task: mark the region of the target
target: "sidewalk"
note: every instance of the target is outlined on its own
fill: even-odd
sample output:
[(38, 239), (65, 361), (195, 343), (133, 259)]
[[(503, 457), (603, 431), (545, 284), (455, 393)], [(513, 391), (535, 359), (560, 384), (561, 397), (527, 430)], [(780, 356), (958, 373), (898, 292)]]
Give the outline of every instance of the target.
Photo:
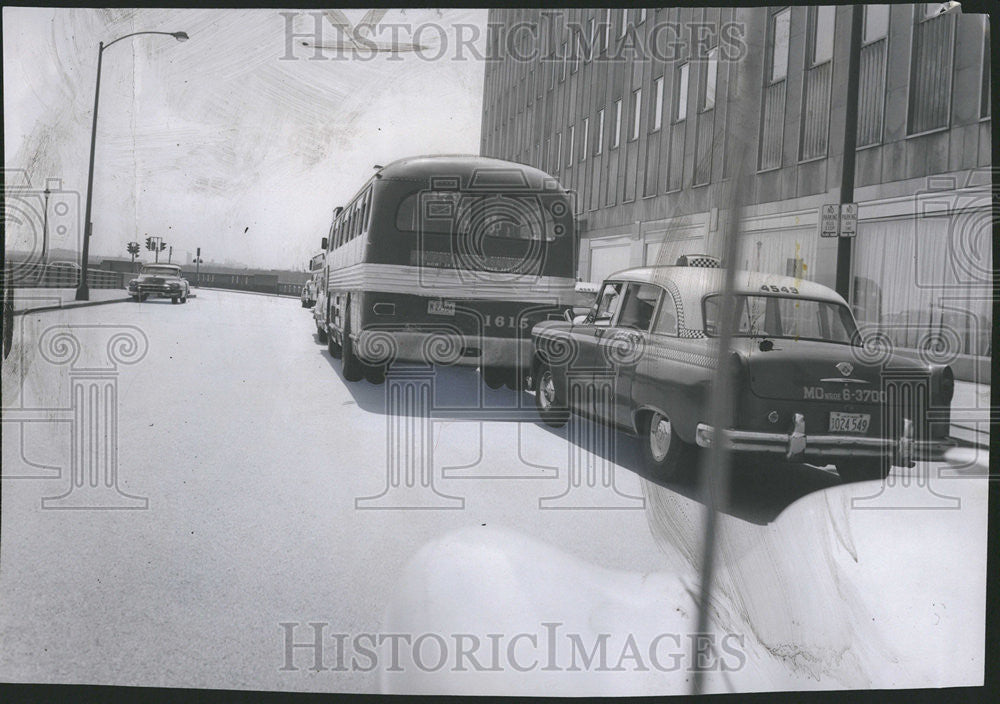
[(30, 312), (39, 312), (114, 303), (131, 300), (125, 289), (99, 289), (91, 288), (89, 292), (89, 301), (75, 301), (76, 288), (13, 288), (13, 295), (14, 316)]

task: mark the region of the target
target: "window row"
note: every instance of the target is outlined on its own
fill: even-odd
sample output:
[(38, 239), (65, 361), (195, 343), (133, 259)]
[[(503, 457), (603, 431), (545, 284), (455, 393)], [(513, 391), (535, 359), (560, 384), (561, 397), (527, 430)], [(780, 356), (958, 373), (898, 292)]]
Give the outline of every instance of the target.
[(356, 196), (348, 206), (336, 213), (330, 230), (328, 242), (331, 250), (335, 249), (359, 236), (368, 229), (371, 213), (372, 188), (369, 186), (364, 192)]

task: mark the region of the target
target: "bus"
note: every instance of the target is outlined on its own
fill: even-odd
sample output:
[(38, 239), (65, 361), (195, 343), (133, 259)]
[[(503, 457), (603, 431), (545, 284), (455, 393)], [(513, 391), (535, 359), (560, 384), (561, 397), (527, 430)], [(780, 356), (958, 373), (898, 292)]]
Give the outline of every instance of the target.
[(476, 156), (417, 156), (376, 167), (376, 171), (346, 206), (336, 208), (329, 232), (321, 244), (326, 254), (321, 292), (314, 313), (318, 337), (342, 363), (342, 374), (347, 381), (383, 382), (386, 366), (395, 362), (441, 365), (478, 366), (487, 386), (518, 388), (528, 382), (531, 358), (531, 327), (541, 320), (565, 317), (575, 301), (577, 250), (573, 196), (552, 177), (530, 166)]
[(303, 288), (301, 295), (302, 307), (313, 307), (317, 301), (317, 294), (320, 289), (323, 275), (326, 252), (321, 251), (310, 259), (309, 266), (310, 278)]

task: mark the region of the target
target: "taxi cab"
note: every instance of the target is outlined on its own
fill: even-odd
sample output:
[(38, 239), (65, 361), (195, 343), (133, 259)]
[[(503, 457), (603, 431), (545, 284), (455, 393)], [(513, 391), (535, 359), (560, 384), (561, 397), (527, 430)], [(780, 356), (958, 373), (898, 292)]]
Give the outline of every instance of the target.
[(686, 254), (675, 265), (628, 269), (606, 278), (588, 315), (569, 321), (547, 321), (534, 326), (532, 376), (538, 413), (548, 425), (562, 426), (572, 412), (610, 423), (640, 438), (645, 461), (656, 474), (666, 479), (695, 464), (695, 447), (708, 447), (722, 437), (732, 451), (774, 456), (777, 460), (821, 465), (834, 464), (843, 481), (885, 478), (892, 466), (911, 466), (917, 457), (930, 457), (952, 445), (947, 432), (955, 378), (949, 366), (929, 363), (865, 344), (847, 302), (830, 288), (804, 279), (737, 270), (734, 291), (738, 320), (724, 372), (732, 385), (733, 427), (720, 434), (710, 424), (709, 385), (717, 373), (718, 331), (724, 273), (712, 257)]

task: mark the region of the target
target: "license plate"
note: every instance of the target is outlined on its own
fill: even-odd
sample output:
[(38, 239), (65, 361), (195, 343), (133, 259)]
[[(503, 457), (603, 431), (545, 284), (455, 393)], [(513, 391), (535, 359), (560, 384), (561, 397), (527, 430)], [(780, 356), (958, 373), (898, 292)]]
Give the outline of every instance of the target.
[(829, 431), (834, 432), (861, 433), (867, 433), (870, 422), (870, 414), (843, 413), (837, 412), (831, 412), (829, 420)]
[(455, 316), (455, 304), (451, 301), (430, 300), (428, 303), (428, 314), (444, 315)]

